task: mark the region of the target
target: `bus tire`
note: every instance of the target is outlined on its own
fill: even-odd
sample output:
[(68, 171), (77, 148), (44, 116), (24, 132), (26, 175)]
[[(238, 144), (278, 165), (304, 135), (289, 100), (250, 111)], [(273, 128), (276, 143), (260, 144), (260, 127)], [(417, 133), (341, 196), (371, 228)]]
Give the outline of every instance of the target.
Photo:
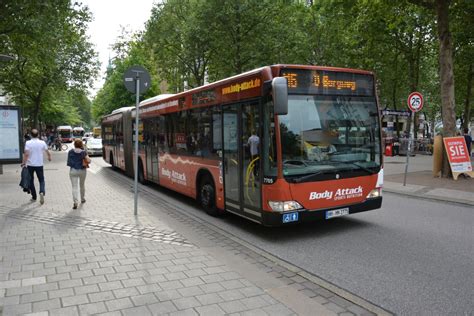
[(143, 160), (139, 159), (138, 164), (138, 182), (139, 182), (144, 185), (145, 185), (147, 181), (145, 179), (144, 175), (144, 171), (142, 161)]
[(110, 152), (109, 157), (109, 164), (111, 165), (112, 169), (115, 169), (114, 162), (114, 158), (112, 152)]
[(208, 214), (212, 216), (218, 216), (219, 214), (217, 209), (215, 199), (216, 201), (216, 194), (214, 182), (210, 176), (206, 175), (202, 179), (200, 183), (199, 190), (199, 202), (201, 206), (205, 211)]

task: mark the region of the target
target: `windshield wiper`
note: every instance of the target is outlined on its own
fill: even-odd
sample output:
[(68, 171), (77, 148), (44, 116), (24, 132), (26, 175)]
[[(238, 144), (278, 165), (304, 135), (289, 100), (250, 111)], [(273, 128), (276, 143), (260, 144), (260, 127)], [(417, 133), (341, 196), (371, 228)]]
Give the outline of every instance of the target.
[(371, 175), (375, 173), (374, 171), (356, 162), (342, 161), (333, 161), (331, 162), (336, 162), (344, 164), (348, 164), (359, 167), (355, 170), (362, 170), (366, 172)]
[(325, 174), (332, 173), (337, 170), (333, 169), (330, 169), (332, 170), (320, 170), (310, 174), (296, 178), (292, 178), (291, 181), (291, 182), (295, 183), (299, 183), (308, 181), (312, 179), (314, 177), (321, 174)]

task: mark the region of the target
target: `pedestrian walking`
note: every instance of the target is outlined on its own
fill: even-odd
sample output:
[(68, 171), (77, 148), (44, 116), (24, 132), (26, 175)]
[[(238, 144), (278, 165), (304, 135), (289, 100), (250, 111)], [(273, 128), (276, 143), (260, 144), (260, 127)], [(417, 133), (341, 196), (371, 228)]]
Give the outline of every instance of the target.
[(466, 128), (464, 128), (464, 136), (468, 151), (469, 156), (471, 156), (472, 141), (472, 137), (469, 134), (469, 130), (466, 126)]
[(39, 183), (40, 187), (39, 191), (40, 199), (40, 203), (44, 205), (45, 188), (44, 171), (43, 167), (44, 163), (44, 153), (46, 152), (49, 161), (51, 161), (51, 154), (48, 149), (48, 147), (44, 141), (39, 139), (38, 130), (34, 129), (31, 132), (31, 140), (26, 141), (22, 164), (22, 167), (25, 166), (27, 167), (30, 175), (30, 181), (31, 201), (37, 201), (37, 193), (34, 184), (34, 174), (36, 173)]
[(67, 166), (69, 166), (70, 170), (69, 174), (72, 186), (73, 205), (73, 209), (77, 209), (78, 204), (79, 200), (79, 196), (78, 191), (80, 191), (80, 195), (81, 203), (85, 203), (85, 181), (87, 173), (86, 172), (86, 164), (90, 164), (91, 160), (87, 153), (84, 149), (83, 143), (81, 139), (76, 139), (74, 142), (74, 148), (69, 151), (68, 154)]

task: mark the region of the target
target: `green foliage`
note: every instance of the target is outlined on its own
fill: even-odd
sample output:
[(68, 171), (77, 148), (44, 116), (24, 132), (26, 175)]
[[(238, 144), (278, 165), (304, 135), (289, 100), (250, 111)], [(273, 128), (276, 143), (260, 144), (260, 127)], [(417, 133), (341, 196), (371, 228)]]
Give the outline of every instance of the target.
[(165, 3), (159, 3), (154, 7), (143, 38), (145, 47), (148, 49), (156, 65), (163, 77), (169, 85), (169, 90), (173, 92), (178, 92), (183, 90), (186, 82), (188, 87), (195, 87), (204, 84), (205, 72), (208, 66), (210, 47), (209, 34), (201, 32), (203, 23), (208, 23), (202, 13), (201, 8), (205, 3), (202, 1), (192, 1), (170, 0)]
[(128, 41), (125, 36), (113, 46), (117, 55), (108, 71), (106, 80), (103, 86), (98, 92), (92, 103), (92, 114), (93, 118), (96, 122), (100, 122), (100, 118), (118, 108), (135, 105), (135, 95), (127, 91), (124, 85), (123, 78), (125, 71), (130, 67), (134, 65), (142, 65), (150, 72), (152, 84), (149, 90), (144, 95), (140, 96), (141, 100), (154, 96), (159, 93), (158, 84), (161, 80), (157, 77), (156, 70), (151, 60), (146, 54), (142, 46), (142, 42), (137, 38)]
[(474, 95), (474, 34), (472, 31), (474, 28), (474, 2), (467, 0), (459, 0), (454, 3), (452, 13), (450, 17), (452, 22), (452, 31), (454, 46), (454, 63), (456, 106), (456, 111), (457, 117), (461, 117), (466, 128), (469, 122), (473, 116), (470, 109)]
[[(72, 96), (76, 93), (63, 92), (55, 97), (53, 101), (48, 103), (50, 105), (44, 108), (40, 115), (41, 121), (48, 122), (48, 125), (58, 126), (59, 125), (64, 125), (79, 126), (82, 122), (79, 108), (77, 103), (83, 101)], [(86, 98), (87, 102), (91, 102)]]
[[(278, 0), (168, 0), (155, 4), (142, 36), (137, 36), (130, 42), (119, 41), (116, 47), (118, 58), (114, 63), (115, 67), (94, 101), (93, 112), (96, 119), (116, 108), (134, 103), (130, 95), (125, 92), (121, 79), (121, 75), (131, 59), (136, 59), (154, 73), (154, 79), (166, 82), (161, 89), (170, 92), (177, 92), (244, 72), (261, 66), (280, 63), (294, 63), (367, 69), (376, 73), (381, 107), (406, 109), (406, 98), (411, 91), (420, 90), (425, 96), (425, 115), (433, 122), (439, 118), (441, 106), (436, 18), (433, 0), (320, 0), (316, 1)], [(456, 93), (461, 97), (456, 101), (459, 115), (466, 112), (464, 100), (469, 99), (469, 71), (473, 58), (473, 2), (468, 0), (453, 0), (450, 8), (455, 51)]]
[(78, 89), (84, 91), (91, 82), (97, 71), (96, 55), (86, 36), (86, 28), (91, 16), (87, 9), (76, 4), (71, 4), (69, 0), (49, 1), (6, 0), (2, 2), (0, 25), (0, 51), (15, 56), (15, 61), (9, 63), (6, 67), (0, 68), (0, 83), (8, 93), (12, 95), (17, 104), (23, 106), (23, 112), (30, 120), (31, 126), (38, 126), (38, 119), (43, 111), (48, 112), (50, 106), (53, 110), (58, 104), (59, 96)]

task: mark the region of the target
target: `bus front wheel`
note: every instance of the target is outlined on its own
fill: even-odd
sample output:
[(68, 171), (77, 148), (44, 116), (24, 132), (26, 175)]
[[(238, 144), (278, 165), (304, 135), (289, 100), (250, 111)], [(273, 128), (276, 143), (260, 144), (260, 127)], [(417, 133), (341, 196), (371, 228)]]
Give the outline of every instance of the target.
[(201, 181), (200, 188), (200, 192), (199, 199), (201, 206), (206, 212), (208, 215), (215, 216), (219, 215), (218, 211), (216, 207), (215, 198), (216, 198), (215, 187), (213, 181), (207, 176)]

